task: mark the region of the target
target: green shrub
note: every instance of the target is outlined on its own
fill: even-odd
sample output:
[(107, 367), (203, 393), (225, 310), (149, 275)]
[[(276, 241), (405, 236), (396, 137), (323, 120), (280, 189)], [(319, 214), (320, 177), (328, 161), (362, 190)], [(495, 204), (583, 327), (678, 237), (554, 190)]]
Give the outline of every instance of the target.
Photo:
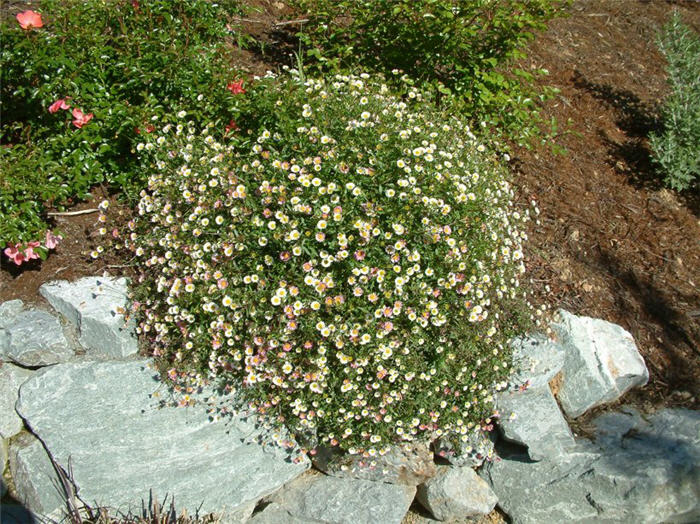
[[(0, 136), (4, 150), (0, 159), (0, 187), (13, 191), (11, 200), (5, 192), (0, 200), (0, 220), (3, 224), (0, 246), (35, 240), (46, 228), (44, 210), (46, 203), (61, 206), (71, 198), (83, 198), (92, 185), (105, 182), (118, 189), (128, 191), (140, 187), (145, 178), (132, 151), (135, 138), (151, 129), (147, 118), (159, 112), (159, 104), (182, 101), (192, 107), (192, 116), (203, 121), (229, 118), (220, 108), (231, 106), (226, 84), (236, 78), (226, 59), (225, 45), (227, 16), (239, 12), (236, 0), (225, 0), (215, 3), (204, 0), (81, 1), (46, 0), (41, 2), (42, 27), (23, 29), (13, 17), (0, 25), (2, 83), (0, 89), (0, 108), (3, 118)], [(71, 113), (77, 109), (86, 115), (81, 122)], [(27, 190), (22, 195), (12, 189), (20, 186)], [(51, 105), (64, 99), (63, 108)], [(31, 161), (25, 160), (26, 152), (31, 151)], [(51, 198), (45, 198), (49, 187)]]
[(300, 34), (307, 47), (307, 53), (324, 63), (339, 66), (360, 66), (379, 71), (401, 70), (420, 82), (425, 82), (447, 94), (454, 94), (459, 104), (456, 110), (475, 123), (484, 121), (491, 126), (491, 132), (502, 132), (525, 145), (540, 135), (537, 102), (550, 96), (554, 90), (545, 88), (538, 92), (532, 84), (536, 75), (547, 74), (545, 70), (534, 71), (505, 66), (525, 56), (524, 46), (534, 38), (534, 33), (545, 28), (545, 23), (559, 13), (568, 0), (374, 0), (295, 0), (291, 3), (310, 19)]
[(236, 386), (256, 411), (275, 417), (297, 433), (316, 432), (320, 441), (369, 456), (384, 452), (389, 443), (441, 436), (457, 440), (493, 413), (492, 394), (508, 378), (510, 357), (507, 339), (522, 327), (511, 308), (521, 295), (518, 276), (524, 271), (521, 243), (526, 237), (519, 227), (530, 213), (515, 208), (506, 169), (460, 119), (439, 112), (416, 88), (406, 88), (402, 97), (391, 95), (383, 77), (337, 76), (325, 81), (292, 76), (255, 83), (245, 96), (256, 111), (237, 117), (243, 130), (222, 139), (222, 129), (209, 125), (200, 134), (193, 123), (165, 123), (139, 148), (151, 161), (148, 189), (142, 192), (136, 215), (121, 235), (136, 264), (145, 270), (133, 295), (144, 316), (139, 331), (174, 368), (210, 372)]
[(700, 38), (695, 31), (683, 23), (677, 10), (664, 28), (659, 38), (658, 45), (667, 62), (667, 75), (670, 92), (664, 103), (662, 110), (663, 131), (659, 134), (653, 133), (649, 136), (653, 159), (662, 173), (667, 186), (677, 190), (682, 190), (691, 186), (700, 174)]

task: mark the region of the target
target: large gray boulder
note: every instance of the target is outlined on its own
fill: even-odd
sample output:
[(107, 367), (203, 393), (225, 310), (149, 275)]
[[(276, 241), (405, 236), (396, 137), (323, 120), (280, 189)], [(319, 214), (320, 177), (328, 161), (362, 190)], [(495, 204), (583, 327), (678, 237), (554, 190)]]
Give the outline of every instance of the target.
[(42, 443), (32, 434), (25, 432), (13, 439), (10, 448), (10, 468), (18, 502), (34, 514), (49, 519), (55, 519), (59, 520), (66, 508), (66, 496), (58, 476)]
[(511, 344), (513, 351), (513, 362), (515, 370), (511, 381), (518, 385), (528, 384), (530, 388), (545, 387), (560, 372), (564, 364), (565, 356), (565, 348), (541, 334), (534, 334), (514, 339)]
[(490, 513), (499, 501), (487, 483), (476, 474), (472, 468), (466, 467), (439, 466), (437, 475), (418, 487), (417, 496), (418, 501), (438, 520), (460, 519)]
[(498, 495), (500, 507), (517, 523), (564, 522), (624, 522), (647, 523), (670, 522), (694, 522), (700, 519), (700, 413), (686, 410), (664, 410), (650, 417), (629, 423), (634, 416), (623, 412), (621, 421), (611, 421), (610, 416), (599, 421), (599, 439), (593, 444), (581, 439), (574, 450), (555, 459), (532, 463), (524, 455), (504, 457), (487, 465), (480, 473)]
[(571, 417), (578, 417), (593, 407), (616, 400), (631, 388), (643, 385), (648, 381), (649, 375), (643, 359), (639, 353), (631, 334), (619, 326), (603, 320), (577, 316), (560, 309), (560, 320), (553, 327), (566, 351), (565, 362), (562, 370), (563, 378), (558, 397), (564, 411)]
[(15, 404), (19, 395), (19, 389), (23, 382), (24, 382), (36, 372), (8, 363), (0, 363), (0, 438), (9, 438), (20, 432), (23, 427), (23, 422), (21, 418), (15, 410)]
[(258, 444), (258, 440), (267, 439), (253, 418), (233, 417), (212, 423), (205, 401), (188, 408), (159, 406), (159, 397), (167, 395), (167, 387), (155, 378), (148, 361), (112, 361), (63, 364), (42, 370), (21, 386), (17, 409), (29, 427), (42, 441), (53, 458), (61, 467), (66, 468), (70, 457), (75, 481), (82, 499), (123, 512), (138, 508), (150, 491), (161, 500), (167, 494), (175, 499), (178, 511), (185, 509), (191, 514), (222, 513), (227, 521), (243, 520), (249, 516), (258, 500), (274, 491), (306, 470), (310, 465), (305, 456), (299, 464), (292, 461), (288, 452), (277, 447)]
[(505, 439), (527, 447), (530, 459), (536, 461), (554, 457), (566, 452), (575, 445), (575, 440), (567, 423), (563, 416), (549, 387), (545, 385), (532, 388), (525, 391), (517, 391), (500, 392), (497, 396), (497, 405), (501, 414), (499, 421), (499, 426)]
[(138, 349), (134, 322), (125, 320), (124, 314), (128, 305), (126, 278), (98, 277), (86, 277), (74, 282), (58, 281), (43, 284), (40, 288), (40, 292), (54, 308), (69, 320), (80, 331), (79, 341), (88, 354), (109, 356), (117, 359), (134, 354)]
[[(278, 514), (285, 512), (293, 518), (305, 522), (320, 521), (329, 524), (351, 524), (377, 522), (384, 524), (399, 524), (407, 512), (416, 493), (416, 488), (411, 486), (328, 476), (321, 474), (308, 474), (297, 479), (268, 499), (277, 505), (270, 508)], [(270, 522), (269, 516), (264, 510), (255, 522)], [(295, 522), (290, 519), (279, 522)]]
[(75, 349), (65, 337), (61, 324), (58, 318), (42, 310), (26, 310), (18, 313), (6, 327), (0, 329), (3, 333), (3, 360), (10, 360), (23, 366), (35, 367), (51, 365), (70, 360), (75, 354)]
[(334, 448), (320, 447), (312, 460), (315, 467), (327, 474), (342, 478), (352, 478), (415, 486), (434, 476), (437, 472), (432, 453), (426, 443), (395, 445), (384, 455), (368, 459), (362, 457), (338, 454), (334, 453)]

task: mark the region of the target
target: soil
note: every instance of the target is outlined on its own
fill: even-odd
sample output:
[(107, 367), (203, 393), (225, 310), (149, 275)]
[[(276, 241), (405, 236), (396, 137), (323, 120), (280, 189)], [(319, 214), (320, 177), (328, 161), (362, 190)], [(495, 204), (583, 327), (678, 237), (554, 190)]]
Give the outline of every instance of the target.
[[(679, 194), (665, 189), (651, 163), (647, 135), (659, 126), (658, 108), (667, 90), (663, 60), (655, 44), (657, 33), (675, 7), (695, 30), (700, 32), (700, 3), (629, 0), (586, 0), (573, 3), (569, 17), (551, 22), (550, 28), (533, 43), (525, 64), (550, 70), (546, 82), (561, 91), (544, 110), (545, 118), (555, 117), (569, 132), (557, 141), (568, 153), (562, 157), (543, 151), (519, 151), (514, 161), (515, 180), (524, 197), (535, 198), (541, 210), (540, 223), (531, 233), (529, 247), (529, 269), (540, 298), (555, 307), (617, 323), (632, 333), (651, 375), (648, 385), (623, 397), (623, 401), (649, 410), (660, 405), (698, 408), (700, 367), (700, 210), (698, 194)], [(595, 412), (577, 421), (579, 431), (584, 431), (586, 422)]]
[[(700, 197), (698, 192), (681, 194), (665, 189), (651, 163), (647, 135), (659, 126), (658, 108), (667, 90), (663, 60), (655, 45), (656, 35), (675, 7), (695, 30), (700, 32), (700, 3), (691, 1), (633, 0), (576, 0), (568, 10), (569, 17), (557, 19), (531, 44), (524, 66), (547, 69), (550, 75), (542, 82), (561, 90), (541, 111), (545, 119), (555, 117), (565, 131), (556, 141), (567, 153), (559, 156), (544, 147), (534, 150), (516, 149), (512, 160), (514, 179), (523, 201), (535, 199), (541, 211), (540, 223), (532, 228), (526, 261), (537, 297), (553, 309), (564, 308), (571, 312), (616, 322), (632, 333), (652, 375), (647, 385), (626, 395), (623, 400), (647, 410), (663, 405), (700, 408)], [(97, 213), (54, 218), (65, 239), (46, 261), (15, 267), (3, 257), (0, 272), (0, 301), (19, 298), (31, 304), (41, 300), (36, 291), (44, 281), (70, 279), (107, 272), (122, 274), (129, 271), (128, 261), (89, 258), (95, 239)], [(236, 51), (236, 68), (258, 75), (283, 63), (293, 65), (294, 31), (302, 22), (282, 1), (254, 0), (247, 18), (233, 21), (258, 41)], [(69, 210), (93, 209), (104, 196), (96, 189), (94, 201), (81, 203)], [(572, 422), (577, 432), (585, 432), (590, 415)]]

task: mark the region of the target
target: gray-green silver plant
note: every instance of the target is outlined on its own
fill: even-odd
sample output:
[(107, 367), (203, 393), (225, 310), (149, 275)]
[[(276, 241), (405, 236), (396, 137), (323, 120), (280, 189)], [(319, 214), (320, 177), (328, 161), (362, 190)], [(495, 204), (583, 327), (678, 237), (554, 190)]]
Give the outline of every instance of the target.
[(700, 174), (700, 38), (696, 31), (683, 23), (680, 15), (676, 10), (659, 36), (658, 45), (667, 62), (667, 79), (671, 90), (663, 105), (661, 112), (663, 127), (662, 133), (653, 133), (649, 136), (653, 160), (663, 174), (665, 185), (677, 190), (683, 190), (692, 186)]

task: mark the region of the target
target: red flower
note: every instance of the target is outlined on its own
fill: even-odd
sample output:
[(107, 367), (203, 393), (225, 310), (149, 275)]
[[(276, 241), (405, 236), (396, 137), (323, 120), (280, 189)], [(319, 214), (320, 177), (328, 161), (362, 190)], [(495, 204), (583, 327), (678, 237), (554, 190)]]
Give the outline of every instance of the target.
[(70, 104), (64, 99), (59, 99), (49, 106), (48, 111), (51, 113), (55, 113), (57, 112), (61, 109), (66, 110), (70, 108)]
[(43, 27), (43, 22), (40, 14), (30, 10), (27, 10), (16, 15), (16, 18), (21, 28), (25, 30), (30, 30), (34, 28), (39, 28)]
[(78, 128), (82, 128), (86, 124), (93, 118), (93, 113), (88, 114), (84, 114), (80, 109), (76, 108), (72, 110), (72, 115), (74, 119), (72, 123)]
[(234, 95), (243, 94), (247, 91), (243, 88), (243, 80), (235, 80), (237, 81), (230, 82), (227, 86), (226, 88)]
[(224, 136), (228, 135), (231, 131), (234, 131), (239, 129), (238, 125), (236, 123), (233, 119), (231, 119), (228, 125), (225, 126), (225, 132)]
[(9, 257), (15, 264), (19, 266), (25, 260), (25, 256), (19, 248), (21, 244), (16, 244), (13, 246), (8, 246), (4, 251), (5, 255)]

